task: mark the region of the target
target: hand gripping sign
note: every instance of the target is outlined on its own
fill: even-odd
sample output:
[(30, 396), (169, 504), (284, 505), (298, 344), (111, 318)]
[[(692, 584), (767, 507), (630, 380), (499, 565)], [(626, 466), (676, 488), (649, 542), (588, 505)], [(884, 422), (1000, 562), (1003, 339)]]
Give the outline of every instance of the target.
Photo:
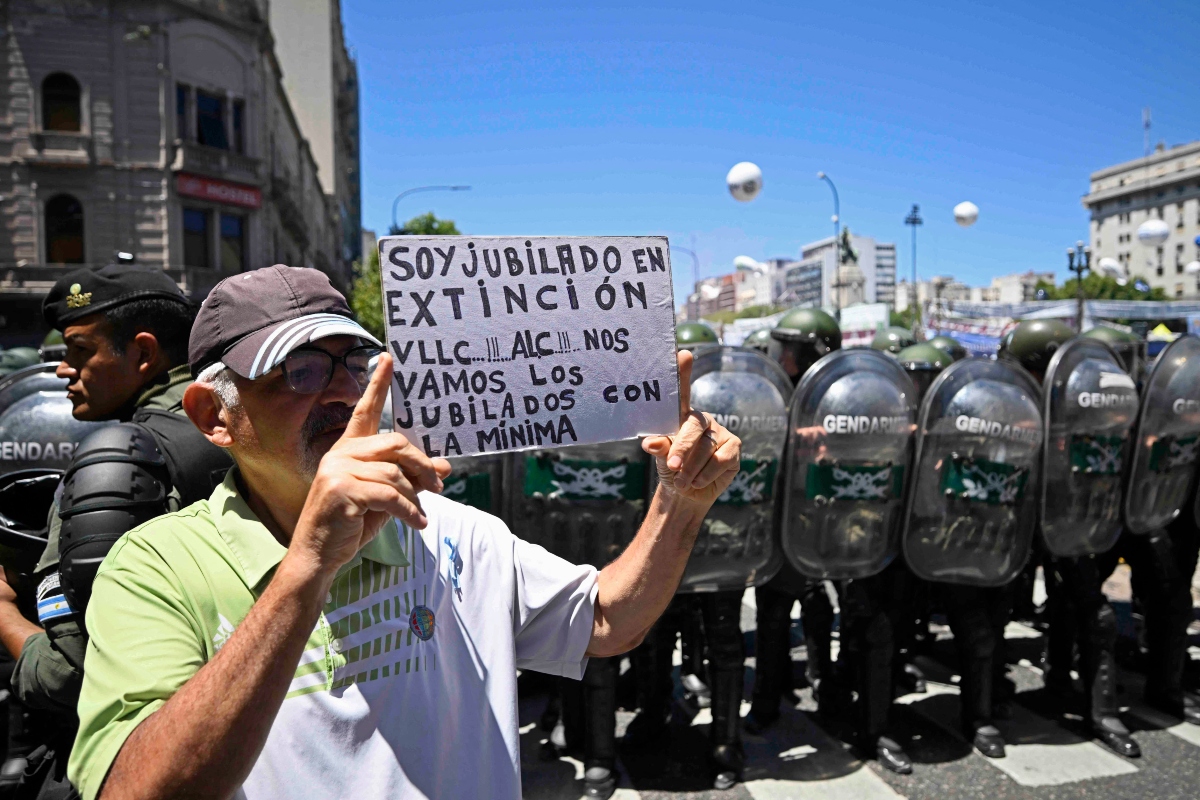
[(673, 300), (668, 242), (664, 237), (515, 237), (403, 236), (382, 238), (379, 244), (387, 344), (394, 358), (393, 413), (395, 428), (423, 447), (428, 456), (454, 456), (604, 442), (651, 434), (671, 434), (678, 428), (679, 385), (675, 353)]

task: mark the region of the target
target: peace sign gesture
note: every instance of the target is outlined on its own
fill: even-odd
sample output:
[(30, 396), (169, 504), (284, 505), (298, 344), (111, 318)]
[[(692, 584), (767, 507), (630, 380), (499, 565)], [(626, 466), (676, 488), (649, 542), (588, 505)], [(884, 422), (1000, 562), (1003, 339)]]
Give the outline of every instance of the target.
[(377, 433), (392, 373), (392, 358), (385, 352), (380, 357), (375, 373), (355, 407), (353, 414), (340, 439), (321, 460), (292, 539), (291, 548), (307, 552), (330, 577), (372, 539), (389, 519), (394, 516), (413, 528), (423, 529), (428, 523), (418, 497), (419, 491), (441, 492), (443, 478), (450, 474), (450, 464), (443, 458), (431, 459), (399, 433)]

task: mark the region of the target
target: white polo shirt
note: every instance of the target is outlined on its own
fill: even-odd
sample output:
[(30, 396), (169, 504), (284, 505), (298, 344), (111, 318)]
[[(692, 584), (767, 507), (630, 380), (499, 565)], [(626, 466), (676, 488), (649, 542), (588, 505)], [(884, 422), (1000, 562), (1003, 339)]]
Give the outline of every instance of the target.
[[(579, 679), (585, 667), (597, 590), (595, 569), (569, 563), (513, 536), (501, 521), (481, 511), (426, 493), (421, 497), (430, 525), (422, 532), (391, 525), (339, 573), (262, 752), (238, 796), (253, 800), (293, 798), (517, 798), (521, 797), (516, 669), (528, 669)], [(93, 799), (126, 737), (219, 650), (251, 608), (285, 551), (258, 520), (238, 493), (231, 475), (210, 499), (145, 524), (124, 536), (101, 566), (86, 616), (90, 640), (79, 709), (81, 725), (68, 772), (87, 800)]]

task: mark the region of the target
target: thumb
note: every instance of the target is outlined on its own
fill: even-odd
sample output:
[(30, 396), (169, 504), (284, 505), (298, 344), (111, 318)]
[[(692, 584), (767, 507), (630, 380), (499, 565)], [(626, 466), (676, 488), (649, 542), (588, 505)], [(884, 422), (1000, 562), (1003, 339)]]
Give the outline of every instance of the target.
[(691, 351), (682, 350), (677, 352), (680, 405), (680, 425), (686, 420), (691, 412), (690, 395), (690, 382), (694, 357)]
[(379, 357), (376, 369), (368, 385), (356, 405), (351, 418), (343, 434), (343, 438), (361, 438), (377, 434), (390, 383), (392, 379), (392, 357), (384, 351)]

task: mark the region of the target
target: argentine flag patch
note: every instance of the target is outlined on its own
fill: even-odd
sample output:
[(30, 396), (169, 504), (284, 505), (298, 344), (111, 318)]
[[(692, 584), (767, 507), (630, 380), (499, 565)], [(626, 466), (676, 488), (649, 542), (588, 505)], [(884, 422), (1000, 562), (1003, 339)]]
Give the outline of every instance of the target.
[(59, 572), (54, 572), (46, 577), (39, 585), (37, 593), (37, 610), (39, 622), (44, 626), (49, 621), (71, 615), (75, 613), (62, 593)]

